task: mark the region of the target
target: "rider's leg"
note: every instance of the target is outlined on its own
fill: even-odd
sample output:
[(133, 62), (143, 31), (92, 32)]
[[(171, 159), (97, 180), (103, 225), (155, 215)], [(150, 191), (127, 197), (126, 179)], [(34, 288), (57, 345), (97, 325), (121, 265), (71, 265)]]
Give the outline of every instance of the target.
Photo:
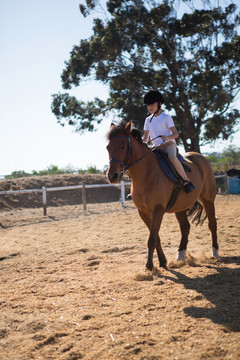
[(161, 145), (160, 148), (161, 149), (168, 153), (168, 155), (169, 159), (175, 168), (178, 173), (182, 178), (184, 182), (183, 184), (185, 189), (185, 192), (188, 193), (195, 189), (193, 185), (187, 176), (184, 170), (182, 165), (178, 159), (176, 155), (177, 154), (176, 143), (170, 141), (166, 143)]
[(187, 176), (184, 170), (182, 165), (178, 159), (176, 155), (177, 151), (176, 145), (174, 142), (170, 141), (166, 143), (165, 143), (160, 146), (160, 150), (161, 149), (168, 153), (168, 157), (171, 162), (180, 176), (186, 181), (190, 181)]

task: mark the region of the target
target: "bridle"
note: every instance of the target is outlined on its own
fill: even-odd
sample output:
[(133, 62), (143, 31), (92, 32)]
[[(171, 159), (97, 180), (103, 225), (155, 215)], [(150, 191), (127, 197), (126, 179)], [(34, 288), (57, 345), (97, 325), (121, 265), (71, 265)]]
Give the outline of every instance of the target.
[(123, 168), (121, 172), (123, 173), (126, 172), (128, 173), (128, 170), (135, 165), (141, 160), (149, 154), (151, 153), (151, 151), (145, 154), (136, 160), (133, 164), (129, 165), (130, 154), (132, 154), (132, 148), (130, 136), (126, 135), (115, 135), (117, 136), (113, 136), (108, 140), (110, 140), (118, 138), (127, 138), (127, 150), (124, 162), (118, 159), (112, 158), (109, 161), (109, 163), (114, 162), (121, 164)]
[(122, 172), (124, 172), (128, 170), (129, 168), (129, 163), (130, 153), (132, 153), (132, 149), (130, 136), (126, 135), (115, 135), (117, 136), (112, 136), (109, 140), (120, 138), (127, 138), (127, 150), (124, 162), (118, 159), (112, 158), (109, 161), (109, 163), (114, 162), (116, 162), (122, 165), (123, 169)]

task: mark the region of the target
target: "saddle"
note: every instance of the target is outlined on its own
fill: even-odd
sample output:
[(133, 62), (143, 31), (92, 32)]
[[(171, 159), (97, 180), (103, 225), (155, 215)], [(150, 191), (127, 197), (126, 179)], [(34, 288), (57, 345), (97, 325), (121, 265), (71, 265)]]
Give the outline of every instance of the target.
[[(174, 188), (170, 199), (167, 205), (166, 210), (167, 211), (171, 209), (171, 208), (175, 203), (177, 199), (179, 193), (182, 186), (183, 180), (179, 174), (177, 172), (168, 157), (168, 154), (164, 151), (159, 149), (155, 149), (154, 152), (156, 155), (159, 163), (164, 173), (174, 184)], [(189, 172), (191, 172), (191, 170), (189, 166), (184, 163), (184, 159), (182, 155), (178, 152), (178, 148), (177, 150), (177, 157), (178, 159), (181, 163), (184, 168)]]

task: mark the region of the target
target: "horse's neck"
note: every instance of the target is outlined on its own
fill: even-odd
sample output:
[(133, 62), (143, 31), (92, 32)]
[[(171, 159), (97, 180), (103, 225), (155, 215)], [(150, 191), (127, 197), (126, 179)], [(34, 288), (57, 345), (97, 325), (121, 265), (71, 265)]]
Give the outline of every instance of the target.
[(148, 177), (150, 172), (151, 171), (149, 170), (154, 168), (154, 162), (156, 162), (156, 159), (154, 154), (146, 147), (142, 145), (135, 142), (133, 147), (131, 163), (133, 165), (129, 170), (129, 174), (134, 185), (135, 182), (139, 183), (137, 184), (142, 183), (142, 185), (146, 184), (146, 177)]

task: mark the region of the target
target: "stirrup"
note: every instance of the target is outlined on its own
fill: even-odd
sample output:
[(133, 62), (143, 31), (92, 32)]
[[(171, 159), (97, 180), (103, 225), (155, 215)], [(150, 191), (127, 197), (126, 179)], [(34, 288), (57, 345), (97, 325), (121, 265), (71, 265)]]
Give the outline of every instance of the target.
[(185, 181), (184, 181), (183, 185), (185, 192), (185, 193), (189, 193), (195, 189), (194, 185), (190, 182), (192, 181), (187, 180)]

